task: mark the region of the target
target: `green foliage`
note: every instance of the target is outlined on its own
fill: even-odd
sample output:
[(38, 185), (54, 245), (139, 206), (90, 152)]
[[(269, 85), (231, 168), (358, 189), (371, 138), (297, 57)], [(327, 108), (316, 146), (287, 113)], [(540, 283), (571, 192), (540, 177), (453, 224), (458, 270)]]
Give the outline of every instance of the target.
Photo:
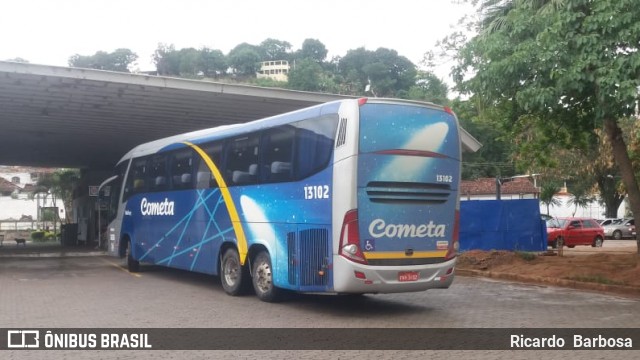
[(380, 48), (375, 51), (370, 51), (363, 48), (359, 48), (354, 50), (349, 50), (345, 56), (338, 60), (338, 73), (345, 81), (351, 85), (350, 92), (354, 95), (363, 94), (368, 84), (371, 93), (375, 96), (380, 97), (395, 97), (400, 90), (408, 89), (415, 84), (417, 72), (415, 65), (409, 61), (406, 57), (401, 56), (394, 50), (384, 48)]
[(296, 62), (295, 67), (289, 72), (288, 79), (288, 87), (292, 89), (307, 91), (320, 91), (321, 81), (320, 81), (323, 71), (321, 66), (316, 62), (314, 60), (305, 58)]
[(38, 179), (37, 187), (46, 191), (51, 192), (54, 196), (63, 201), (67, 221), (69, 221), (71, 214), (73, 196), (73, 192), (80, 179), (80, 172), (76, 169), (60, 169), (53, 173), (41, 175)]
[(512, 145), (507, 131), (493, 121), (489, 111), (484, 111), (481, 116), (474, 98), (468, 101), (457, 98), (450, 103), (458, 118), (462, 127), (472, 134), (483, 145), (476, 153), (463, 153), (462, 174), (462, 179), (473, 179), (485, 177), (508, 176), (516, 175), (515, 170), (515, 166), (511, 158), (512, 150)]
[(220, 50), (211, 49), (204, 47), (200, 50), (193, 48), (185, 48), (177, 50), (171, 45), (159, 44), (154, 54), (153, 58), (159, 75), (177, 76), (189, 78), (198, 78), (203, 77), (216, 78), (225, 73), (228, 66), (226, 58)]
[(43, 242), (51, 240), (56, 239), (56, 235), (54, 232), (39, 230), (35, 230), (37, 231), (32, 231), (30, 235), (31, 239), (35, 242)]
[(618, 121), (634, 113), (640, 84), (640, 23), (640, 9), (636, 0), (505, 0), (479, 0), (483, 10), (482, 20), (476, 25), (480, 33), (464, 45), (457, 54), (457, 65), (454, 71), (457, 90), (478, 98), (481, 104), (502, 109), (502, 115), (494, 120), (505, 127), (528, 132), (528, 141), (533, 144), (522, 146), (520, 153), (538, 154), (540, 158), (552, 158), (543, 151), (546, 143), (567, 149), (580, 149), (587, 154), (596, 130), (604, 128), (634, 211), (640, 214), (640, 193)]
[(546, 214), (550, 214), (550, 206), (560, 206), (561, 203), (555, 196), (560, 190), (558, 186), (552, 182), (542, 185), (539, 196), (540, 203), (544, 204), (547, 209)]
[(258, 48), (260, 49), (261, 61), (278, 60), (288, 60), (290, 57), (290, 51), (292, 46), (289, 42), (268, 38), (261, 43)]
[(93, 55), (87, 56), (76, 54), (70, 57), (68, 62), (71, 67), (89, 68), (122, 72), (130, 72), (130, 66), (138, 59), (138, 55), (127, 49), (121, 48), (109, 53), (100, 50)]
[(298, 59), (310, 59), (319, 64), (322, 64), (326, 58), (328, 51), (323, 43), (316, 39), (305, 39), (300, 50), (294, 55)]
[(288, 84), (287, 82), (278, 81), (270, 78), (257, 78), (255, 79), (250, 79), (249, 82), (254, 85), (263, 87), (282, 88), (287, 88)]
[(35, 242), (41, 242), (45, 241), (45, 232), (40, 230), (36, 230), (38, 231), (33, 231), (30, 236), (31, 236), (31, 239)]
[(261, 55), (262, 50), (258, 47), (247, 43), (242, 43), (230, 51), (228, 55), (228, 63), (230, 67), (232, 67), (237, 75), (254, 77), (259, 68), (259, 64), (262, 60)]
[(526, 261), (532, 261), (536, 259), (537, 257), (536, 253), (526, 252), (517, 251), (515, 252), (516, 256), (517, 256)]
[(448, 86), (432, 72), (428, 71), (418, 71), (415, 81), (415, 85), (411, 86), (405, 96), (399, 96), (401, 97), (405, 97), (412, 100), (428, 101), (443, 105), (448, 104), (449, 101), (447, 97), (448, 93)]

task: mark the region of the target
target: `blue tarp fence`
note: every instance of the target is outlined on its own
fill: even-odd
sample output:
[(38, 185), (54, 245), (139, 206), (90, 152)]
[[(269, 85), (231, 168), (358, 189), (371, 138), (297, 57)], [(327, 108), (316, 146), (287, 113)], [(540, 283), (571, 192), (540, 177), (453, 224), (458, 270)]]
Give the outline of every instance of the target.
[(538, 199), (525, 199), (521, 200), (492, 200), (460, 201), (460, 231), (459, 235), (460, 251), (477, 250), (543, 251), (547, 250), (546, 224), (541, 219)]

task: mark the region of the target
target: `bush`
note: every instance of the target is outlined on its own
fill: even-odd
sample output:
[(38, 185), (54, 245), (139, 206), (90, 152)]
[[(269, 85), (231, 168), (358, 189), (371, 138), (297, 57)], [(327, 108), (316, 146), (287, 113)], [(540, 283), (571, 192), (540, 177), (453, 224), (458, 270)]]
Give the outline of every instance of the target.
[(526, 261), (531, 261), (536, 259), (537, 257), (538, 256), (534, 253), (528, 252), (521, 252), (517, 251), (516, 254), (517, 255), (521, 258)]
[(41, 242), (45, 241), (45, 232), (40, 230), (36, 231), (33, 231), (31, 234), (31, 239), (35, 242)]

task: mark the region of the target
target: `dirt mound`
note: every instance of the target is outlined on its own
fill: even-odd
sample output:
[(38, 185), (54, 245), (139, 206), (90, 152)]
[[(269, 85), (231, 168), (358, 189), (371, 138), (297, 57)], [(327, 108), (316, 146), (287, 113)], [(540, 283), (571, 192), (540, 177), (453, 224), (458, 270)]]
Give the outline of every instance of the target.
[(599, 253), (587, 254), (577, 252), (573, 253), (565, 251), (565, 256), (558, 256), (554, 253), (545, 253), (541, 254), (504, 251), (479, 251), (475, 250), (462, 253), (458, 259), (457, 268), (463, 270), (474, 270), (482, 272), (498, 272), (508, 274), (517, 274), (534, 278), (562, 279), (582, 282), (636, 287), (640, 288), (640, 267), (638, 255), (631, 253)]

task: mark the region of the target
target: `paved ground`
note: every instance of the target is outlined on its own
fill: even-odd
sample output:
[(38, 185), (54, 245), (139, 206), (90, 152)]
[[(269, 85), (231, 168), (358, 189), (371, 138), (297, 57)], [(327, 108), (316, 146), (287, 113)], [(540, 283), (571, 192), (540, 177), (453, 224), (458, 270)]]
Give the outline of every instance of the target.
[[(0, 257), (0, 327), (41, 328), (74, 327), (181, 328), (187, 327), (220, 328), (254, 327), (263, 328), (410, 328), (414, 327), (511, 328), (640, 328), (640, 300), (553, 287), (537, 286), (483, 279), (458, 277), (451, 289), (408, 294), (368, 295), (358, 299), (328, 296), (295, 296), (282, 304), (265, 304), (251, 296), (232, 298), (223, 293), (218, 278), (155, 267), (146, 267), (141, 274), (130, 274), (120, 267), (116, 259), (100, 255), (91, 249), (73, 249), (62, 254), (40, 249), (36, 252)], [(504, 351), (457, 351), (442, 353), (430, 351), (393, 351), (197, 351), (181, 352), (161, 351), (141, 352), (137, 351), (85, 352), (72, 351), (2, 352), (0, 358), (30, 359), (53, 358), (117, 358), (121, 359), (138, 358), (172, 359), (197, 358), (347, 358), (351, 359), (388, 358), (418, 358), (439, 356), (481, 359), (531, 359), (544, 354), (545, 359), (564, 358), (574, 359), (601, 358), (631, 359), (640, 357), (640, 352), (615, 352), (547, 351), (543, 353)]]

